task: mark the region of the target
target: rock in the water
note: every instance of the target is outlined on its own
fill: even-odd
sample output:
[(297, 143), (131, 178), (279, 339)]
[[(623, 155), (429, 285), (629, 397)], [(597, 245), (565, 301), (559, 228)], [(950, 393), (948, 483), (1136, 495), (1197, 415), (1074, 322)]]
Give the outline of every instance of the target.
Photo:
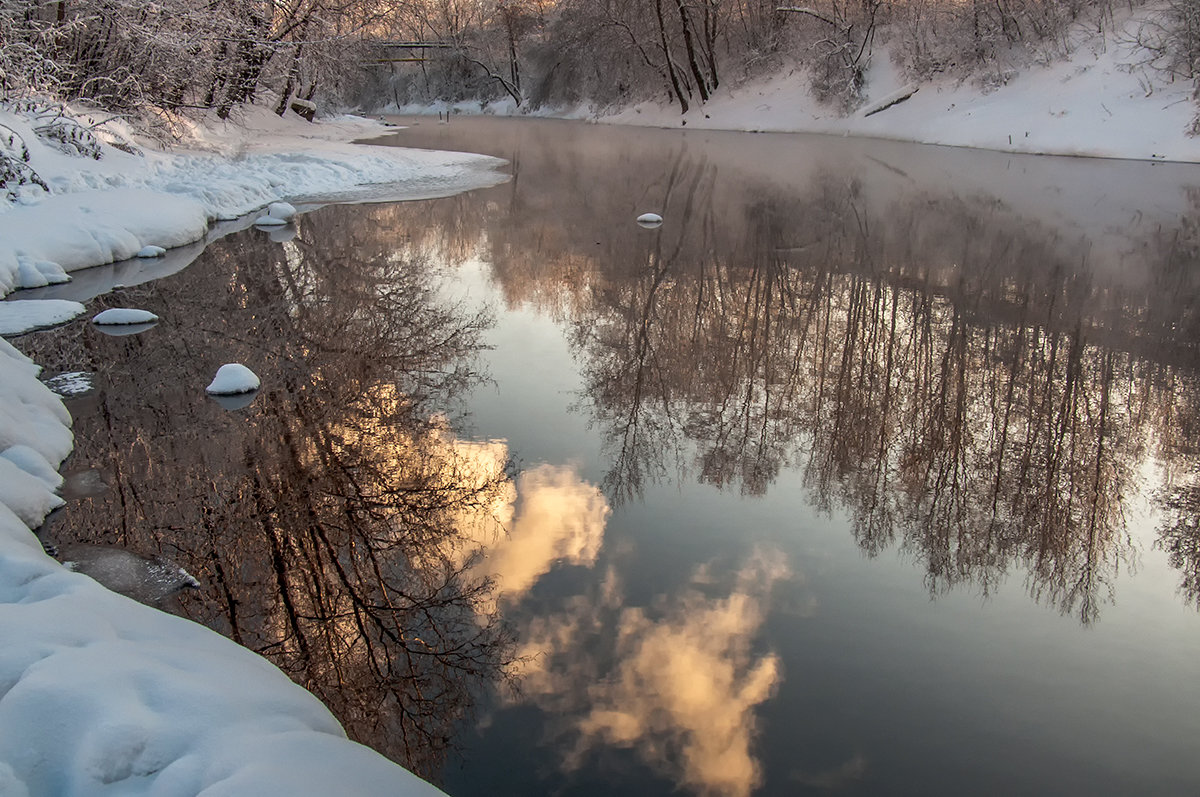
[(268, 205), (267, 215), (271, 217), (287, 221), (292, 219), (296, 214), (296, 208), (288, 202), (275, 202)]
[(145, 557), (127, 550), (111, 546), (79, 543), (60, 547), (59, 556), (67, 568), (87, 575), (111, 590), (152, 606), (185, 589), (199, 588), (199, 582), (179, 566), (161, 557)]
[(651, 228), (661, 226), (663, 222), (662, 216), (658, 214), (650, 212), (646, 212), (637, 217), (637, 222), (641, 227)]
[(258, 390), (260, 386), (260, 381), (256, 374), (247, 367), (239, 363), (229, 363), (221, 366), (216, 375), (205, 391), (211, 394), (218, 395), (230, 395), (248, 393)]
[(116, 325), (145, 324), (157, 322), (160, 318), (155, 314), (146, 310), (131, 308), (111, 308), (94, 316), (92, 320), (95, 325)]
[(287, 220), (268, 215), (263, 215), (256, 219), (255, 226), (262, 227), (272, 227), (285, 225), (288, 223)]
[(94, 375), (90, 372), (66, 372), (44, 380), (45, 384), (53, 391), (62, 397), (70, 397), (82, 395), (92, 391)]
[(147, 245), (137, 252), (136, 257), (141, 258), (153, 258), (160, 257), (166, 254), (166, 249), (160, 246), (152, 245)]

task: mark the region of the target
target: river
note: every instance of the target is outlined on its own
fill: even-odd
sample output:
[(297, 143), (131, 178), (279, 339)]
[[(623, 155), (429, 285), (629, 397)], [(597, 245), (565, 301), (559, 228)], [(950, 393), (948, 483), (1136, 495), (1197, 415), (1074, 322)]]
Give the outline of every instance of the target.
[[(68, 401), (76, 420), (65, 507), (42, 533), (52, 543), (118, 546), (183, 564), (202, 584), (166, 605), (261, 652), (324, 700), (353, 736), (437, 781), (453, 796), (553, 794), (1190, 794), (1200, 785), (1200, 393), (1200, 227), (1200, 169), (1192, 166), (1023, 156), (816, 136), (640, 130), (546, 120), (455, 119), (448, 125), (420, 119), (390, 139), (400, 145), (485, 152), (512, 162), (509, 183), (443, 200), (326, 207), (298, 219), (295, 237), (246, 229), (215, 242), (182, 273), (99, 297), (95, 306), (144, 306), (164, 319), (148, 332), (109, 338), (84, 322), (30, 336), (24, 349), (53, 373), (89, 371), (94, 389)], [(250, 364), (264, 384), (249, 406), (228, 410), (202, 393), (219, 364)], [(664, 216), (657, 229), (634, 222), (647, 210)]]

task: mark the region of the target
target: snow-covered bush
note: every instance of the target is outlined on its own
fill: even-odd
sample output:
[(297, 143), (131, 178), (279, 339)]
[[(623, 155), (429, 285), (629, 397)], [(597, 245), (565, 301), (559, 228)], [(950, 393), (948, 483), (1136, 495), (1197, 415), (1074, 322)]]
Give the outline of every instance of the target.
[(89, 128), (84, 126), (61, 105), (41, 105), (32, 101), (20, 101), (13, 106), (15, 111), (27, 115), (35, 133), (41, 139), (68, 155), (88, 157), (99, 161), (103, 154), (100, 142)]
[[(1193, 82), (1195, 96), (1200, 98), (1200, 4), (1194, 0), (1167, 0), (1160, 7), (1146, 17), (1135, 36), (1136, 44), (1144, 49), (1150, 66), (1173, 79), (1181, 79)], [(1194, 135), (1200, 134), (1200, 113), (1193, 120), (1188, 133)]]
[(5, 125), (0, 124), (0, 197), (9, 202), (17, 197), (22, 186), (31, 185), (39, 186), (44, 190), (48, 190), (48, 186), (30, 165), (30, 154), (27, 144), (18, 133)]
[[(159, 116), (212, 108), (224, 119), (240, 104), (254, 101), (265, 88), (281, 95), (279, 113), (283, 114), (292, 95), (312, 100), (319, 87), (324, 99), (345, 92), (346, 76), (359, 73), (361, 58), (356, 43), (380, 17), (379, 4), (371, 0), (329, 0), (319, 3), (280, 3), (269, 0), (214, 0), (202, 4), (186, 0), (70, 0), (0, 0), (0, 101), (42, 96), (118, 112), (145, 126)], [(53, 129), (65, 148), (80, 143), (72, 129)]]
[[(999, 2), (928, 0), (893, 0), (889, 41), (894, 54), (911, 77), (924, 80), (935, 74), (956, 71), (965, 74), (985, 66), (998, 76), (1004, 74), (1003, 62), (1030, 56), (1034, 50), (1048, 50), (1059, 56), (1069, 49), (1068, 33), (1071, 26), (1085, 19), (1101, 28), (1108, 23), (1113, 12), (1113, 0), (1006, 0)], [(1130, 6), (1142, 1), (1132, 0)], [(984, 83), (995, 78), (984, 78)]]

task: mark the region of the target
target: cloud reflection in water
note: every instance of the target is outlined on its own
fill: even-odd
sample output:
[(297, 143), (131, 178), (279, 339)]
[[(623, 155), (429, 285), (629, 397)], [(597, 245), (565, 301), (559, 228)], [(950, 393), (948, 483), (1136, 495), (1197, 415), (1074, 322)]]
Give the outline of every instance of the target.
[[(595, 564), (603, 542), (606, 524), (611, 511), (607, 500), (598, 488), (582, 479), (576, 466), (544, 463), (520, 473), (515, 483), (499, 494), (493, 504), (461, 515), (459, 523), (465, 535), (465, 545), (457, 552), (460, 563), (478, 554), (474, 572), (494, 578), (505, 601), (515, 603), (559, 563), (589, 567)], [(464, 469), (468, 478), (485, 482), (504, 472), (508, 456), (507, 445), (501, 441), (477, 442), (453, 441), (456, 454), (469, 465)]]
[[(523, 654), (534, 657), (525, 674), (524, 693), (544, 710), (571, 717), (561, 732), (576, 737), (575, 750), (565, 763), (568, 768), (581, 766), (589, 753), (604, 745), (627, 748), (692, 792), (708, 795), (745, 797), (762, 781), (761, 767), (752, 750), (757, 728), (754, 708), (772, 696), (782, 679), (780, 660), (774, 653), (756, 650), (754, 644), (765, 618), (768, 597), (775, 583), (791, 575), (778, 552), (758, 548), (734, 576), (727, 592), (709, 581), (704, 567), (683, 594), (662, 597), (650, 607), (621, 608), (623, 594), (611, 570), (596, 599), (577, 598), (563, 615), (533, 620), (524, 636)], [(603, 661), (614, 661), (606, 673)]]

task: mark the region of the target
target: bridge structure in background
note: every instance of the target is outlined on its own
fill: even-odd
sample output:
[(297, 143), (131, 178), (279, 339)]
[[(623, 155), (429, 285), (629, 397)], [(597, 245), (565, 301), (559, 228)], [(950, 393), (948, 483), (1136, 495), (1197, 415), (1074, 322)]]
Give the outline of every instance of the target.
[(446, 41), (377, 41), (373, 43), (373, 49), (379, 54), (370, 56), (368, 63), (376, 64), (422, 62), (428, 60), (431, 52), (456, 50), (456, 44)]

